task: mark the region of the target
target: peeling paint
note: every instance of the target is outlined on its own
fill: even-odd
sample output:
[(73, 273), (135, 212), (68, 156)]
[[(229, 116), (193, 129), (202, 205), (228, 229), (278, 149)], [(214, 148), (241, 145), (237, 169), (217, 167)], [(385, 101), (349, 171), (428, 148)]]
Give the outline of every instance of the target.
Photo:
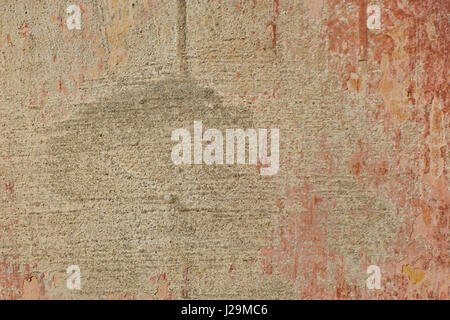
[[(4, 1), (0, 5), (1, 72), (0, 97), (0, 299), (196, 299), (200, 298), (379, 299), (449, 299), (449, 150), (448, 57), (448, 1), (375, 0), (381, 11), (381, 29), (367, 29), (367, 0), (305, 0), (296, 2), (244, 0), (224, 1), (78, 1), (82, 12), (82, 30), (69, 30), (66, 25), (66, 6), (56, 2), (43, 5), (34, 1)], [(280, 174), (263, 180), (255, 168), (173, 167), (170, 160), (170, 131), (201, 119), (216, 128), (280, 127)], [(80, 264), (84, 290), (68, 290), (65, 285), (67, 265)], [(367, 266), (380, 266), (382, 290), (370, 290), (365, 286)]]

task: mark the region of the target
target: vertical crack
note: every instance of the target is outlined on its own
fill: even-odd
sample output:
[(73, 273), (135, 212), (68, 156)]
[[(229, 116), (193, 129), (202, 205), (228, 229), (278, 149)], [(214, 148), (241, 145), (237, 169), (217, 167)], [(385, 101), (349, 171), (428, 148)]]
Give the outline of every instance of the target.
[(186, 0), (177, 0), (177, 15), (178, 13), (177, 20), (177, 54), (180, 64), (180, 71), (186, 72), (188, 68), (187, 64), (186, 49), (186, 14), (187, 16), (186, 9)]

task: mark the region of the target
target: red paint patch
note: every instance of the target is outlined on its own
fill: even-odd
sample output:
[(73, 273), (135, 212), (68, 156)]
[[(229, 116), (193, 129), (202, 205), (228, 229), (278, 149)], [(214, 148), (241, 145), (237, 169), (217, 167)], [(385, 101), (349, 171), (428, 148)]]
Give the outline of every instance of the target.
[(25, 20), (19, 29), (21, 32), (21, 37), (26, 37), (27, 33), (28, 35), (29, 29), (28, 25), (26, 21)]

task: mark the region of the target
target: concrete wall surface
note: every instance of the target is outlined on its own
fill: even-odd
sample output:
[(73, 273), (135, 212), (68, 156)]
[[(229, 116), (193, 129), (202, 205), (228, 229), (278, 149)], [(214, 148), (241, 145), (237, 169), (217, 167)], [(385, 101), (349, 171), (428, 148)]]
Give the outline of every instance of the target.
[[(0, 10), (0, 299), (449, 299), (449, 125), (449, 0), (156, 0), (2, 0)], [(244, 147), (244, 163), (228, 162), (233, 141), (226, 132), (237, 128), (250, 135)], [(239, 138), (234, 147), (239, 157)]]

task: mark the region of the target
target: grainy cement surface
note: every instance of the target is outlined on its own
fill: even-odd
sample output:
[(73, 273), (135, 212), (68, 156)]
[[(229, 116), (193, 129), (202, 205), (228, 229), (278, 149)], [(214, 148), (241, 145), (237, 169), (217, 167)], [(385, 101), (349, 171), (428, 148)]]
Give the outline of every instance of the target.
[[(0, 299), (197, 299), (201, 298), (332, 299), (449, 299), (449, 144), (448, 61), (450, 1), (442, 0), (412, 1), (404, 0), (212, 0), (72, 0), (3, 0), (0, 7)], [(171, 131), (184, 127), (192, 132), (194, 120), (202, 120), (204, 129), (251, 128), (280, 128), (280, 169), (275, 176), (260, 176), (261, 165), (173, 165)], [(81, 8), (81, 30), (68, 30), (66, 8), (73, 3)], [(381, 7), (381, 29), (371, 30), (366, 25), (368, 4)], [(81, 271), (81, 290), (68, 290), (66, 268), (77, 264)], [(366, 267), (377, 264), (381, 271), (381, 289), (368, 290)]]

